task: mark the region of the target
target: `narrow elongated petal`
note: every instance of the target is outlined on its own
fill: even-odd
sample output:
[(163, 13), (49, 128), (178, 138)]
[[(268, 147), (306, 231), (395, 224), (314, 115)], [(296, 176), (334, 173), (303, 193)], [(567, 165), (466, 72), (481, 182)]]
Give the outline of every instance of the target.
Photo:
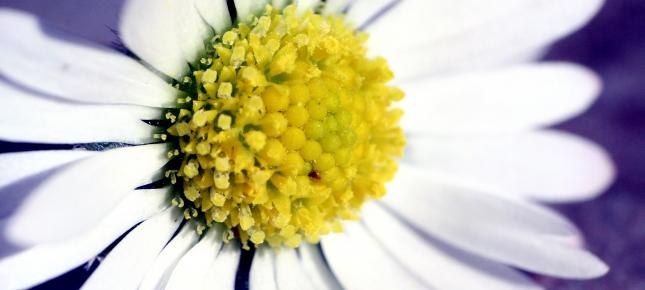
[(295, 0), (294, 3), (296, 5), (298, 13), (302, 14), (303, 13), (308, 10), (310, 10), (314, 9), (321, 3), (320, 0)]
[(349, 24), (358, 28), (362, 28), (371, 23), (371, 21), (378, 17), (379, 18), (383, 17), (383, 12), (390, 11), (386, 8), (394, 2), (398, 2), (399, 1), (385, 0), (354, 0), (349, 3), (347, 12), (346, 19)]
[(189, 223), (184, 225), (178, 234), (171, 240), (169, 244), (165, 246), (150, 268), (145, 275), (138, 289), (143, 290), (147, 290), (164, 289), (172, 272), (179, 261), (198, 241), (199, 237), (196, 233), (195, 224)]
[(269, 1), (263, 0), (234, 0), (238, 16), (238, 20), (241, 22), (245, 22), (251, 19), (252, 15), (258, 15)]
[(225, 244), (208, 271), (202, 285), (203, 290), (212, 289), (235, 290), (236, 276), (241, 253), (241, 249), (238, 243), (234, 242), (230, 242)]
[[(580, 28), (598, 11), (604, 0), (579, 0), (565, 1), (531, 0), (524, 1), (502, 0), (487, 1), (467, 0), (448, 1), (438, 0), (429, 1), (398, 1), (396, 6), (367, 28), (371, 36), (369, 45), (375, 54), (385, 56), (399, 77), (404, 78), (427, 73), (444, 73), (476, 68), (496, 66), (516, 59), (518, 55), (530, 49), (539, 49)], [(421, 31), (411, 30), (415, 27), (423, 27)]]
[(320, 250), (317, 246), (309, 244), (302, 244), (298, 249), (303, 269), (306, 272), (315, 288), (319, 290), (339, 290), (343, 289), (337, 279), (330, 270), (329, 267), (322, 256)]
[(374, 236), (374, 242), (383, 245), (396, 259), (400, 263), (404, 265), (427, 283), (433, 285), (439, 289), (458, 289), (481, 290), (493, 289), (498, 290), (538, 290), (543, 289), (528, 278), (507, 266), (469, 255), (430, 239), (421, 237), (410, 228), (375, 203), (365, 204), (362, 210), (362, 219)]
[(341, 234), (332, 234), (322, 238), (322, 246), (324, 254), (334, 274), (338, 278), (344, 289), (351, 290), (388, 289), (432, 289), (431, 285), (426, 284), (407, 269), (400, 266), (379, 244), (374, 242), (373, 238), (363, 225), (355, 222), (344, 223), (345, 232)]
[(120, 201), (137, 187), (150, 182), (159, 169), (168, 161), (165, 155), (166, 145), (162, 144), (120, 148), (111, 150), (69, 165), (41, 183), (29, 193), (25, 200), (9, 219), (6, 234), (9, 239), (19, 244), (35, 244), (46, 242), (59, 241), (87, 231), (93, 227)]
[(98, 224), (88, 232), (81, 235), (62, 242), (38, 245), (16, 254), (0, 260), (0, 289), (22, 289), (29, 288), (60, 275), (84, 263), (93, 259), (116, 239), (133, 226), (145, 219), (158, 213), (168, 206), (168, 189), (155, 189), (153, 190), (138, 190), (126, 198)]
[[(0, 197), (2, 201), (0, 204), (0, 219), (4, 219), (3, 223), (7, 224), (6, 218), (12, 215), (28, 195), (26, 194), (41, 182), (72, 163), (79, 160), (95, 155), (96, 152), (81, 150), (50, 150), (46, 151), (39, 151), (8, 153), (0, 155), (0, 191)], [(11, 247), (4, 247), (0, 246), (0, 256), (6, 254), (5, 250), (9, 250)], [(6, 237), (0, 237), (0, 244), (7, 242)], [(1, 224), (0, 228), (5, 228)]]
[(326, 0), (322, 10), (322, 14), (325, 15), (333, 15), (340, 14), (349, 4), (353, 0)]
[(265, 246), (257, 249), (254, 255), (249, 276), (249, 290), (277, 290), (279, 289), (277, 284), (275, 272), (275, 254), (271, 248)]
[(615, 178), (615, 168), (608, 154), (599, 146), (578, 136), (559, 131), (548, 130), (500, 137), (483, 138), (428, 138), (412, 137), (408, 139), (409, 148), (406, 161), (432, 171), (439, 172), (462, 180), (467, 183), (486, 185), (500, 193), (550, 202), (568, 202), (590, 199), (604, 192)]
[(48, 150), (44, 151), (19, 152), (0, 154), (0, 194), (3, 193), (2, 188), (10, 184), (27, 177), (32, 176), (59, 166), (94, 155), (97, 152), (82, 150)]
[(447, 183), (420, 169), (402, 166), (397, 177), (389, 188), (389, 193), (384, 200), (384, 204), (391, 208), (400, 216), (423, 232), (466, 251), (489, 259), (534, 272), (562, 278), (586, 278), (597, 277), (607, 272), (607, 266), (592, 254), (581, 248), (574, 242), (580, 238), (577, 230), (569, 222), (537, 205), (517, 199), (509, 199), (486, 193), (476, 188), (466, 188)]
[(573, 117), (583, 112), (597, 97), (600, 92), (601, 80), (596, 74), (585, 68), (577, 65), (565, 63), (546, 63), (514, 66), (493, 71), (470, 73), (441, 78), (434, 78), (402, 85), (408, 96), (400, 103), (405, 112), (402, 122), (403, 128), (411, 132), (440, 135), (471, 135), (525, 131), (539, 127), (549, 126)]
[(285, 290), (314, 289), (314, 286), (302, 267), (302, 263), (298, 257), (295, 249), (283, 248), (280, 252), (275, 255), (275, 273), (278, 289)]
[(205, 234), (203, 238), (182, 257), (173, 271), (169, 279), (165, 290), (201, 289), (203, 282), (206, 278), (210, 267), (214, 262), (222, 247), (222, 228), (218, 226), (214, 226)]
[(130, 104), (159, 107), (172, 105), (177, 95), (176, 90), (136, 61), (118, 52), (82, 41), (60, 33), (55, 34), (61, 38), (54, 38), (44, 33), (40, 27), (36, 18), (23, 12), (3, 9), (0, 12), (0, 26), (7, 27), (0, 36), (0, 71), (4, 76), (44, 93), (72, 100), (95, 103)]
[(9, 86), (5, 83), (0, 83), (0, 95), (2, 95), (3, 104), (0, 108), (0, 139), (23, 142), (54, 143), (68, 143), (117, 142), (135, 144), (147, 143), (152, 141), (153, 127), (143, 122), (142, 120), (159, 119), (162, 115), (161, 110), (147, 107), (128, 105), (98, 105), (75, 103), (39, 97)]
[(139, 285), (145, 274), (163, 248), (178, 228), (183, 218), (180, 209), (172, 207), (167, 209), (163, 212), (150, 219), (145, 221), (129, 233), (110, 252), (81, 288), (85, 290), (112, 289), (135, 289)]
[(231, 18), (229, 14), (228, 5), (226, 0), (190, 0), (194, 2), (195, 6), (202, 17), (217, 33), (222, 34), (231, 27), (232, 23)]
[(120, 22), (121, 37), (128, 48), (155, 68), (169, 76), (178, 80), (188, 72), (188, 64), (197, 61), (199, 55), (204, 49), (204, 43), (212, 32), (209, 26), (204, 22), (192, 1), (172, 0), (159, 1), (155, 0), (127, 0), (124, 5)]
[(274, 8), (281, 9), (285, 7), (289, 4), (290, 1), (288, 0), (272, 0), (271, 3)]

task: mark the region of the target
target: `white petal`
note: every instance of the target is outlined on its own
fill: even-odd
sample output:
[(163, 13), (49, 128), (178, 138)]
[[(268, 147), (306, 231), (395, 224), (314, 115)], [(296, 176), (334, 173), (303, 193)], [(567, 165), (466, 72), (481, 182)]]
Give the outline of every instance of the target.
[(538, 205), (521, 200), (509, 199), (486, 193), (474, 188), (465, 188), (445, 183), (442, 179), (420, 169), (401, 166), (399, 173), (389, 188), (389, 193), (384, 200), (385, 204), (410, 223), (425, 233), (471, 253), (503, 263), (530, 271), (562, 278), (586, 278), (597, 277), (607, 272), (607, 266), (595, 256), (572, 243), (578, 236), (577, 229), (567, 221)]
[[(42, 31), (35, 17), (21, 12), (3, 9), (0, 12), (0, 26), (9, 27), (0, 36), (0, 72), (7, 77), (39, 91), (60, 97), (80, 101), (98, 103), (131, 104), (150, 106), (168, 106), (174, 103), (178, 92), (156, 75), (134, 60), (115, 51), (87, 43), (59, 33), (57, 35), (65, 36), (65, 40), (50, 37)], [(69, 41), (70, 39), (79, 44), (75, 44)]]
[(326, 0), (324, 4), (322, 11), (322, 15), (334, 15), (341, 14), (344, 9), (353, 1), (351, 0)]
[(88, 290), (103, 289), (107, 290), (116, 289), (136, 289), (147, 271), (152, 265), (160, 252), (178, 228), (183, 218), (179, 208), (172, 207), (150, 219), (145, 221), (130, 232), (109, 252), (107, 256), (80, 289)]
[(275, 272), (277, 288), (281, 290), (292, 290), (311, 289), (315, 289), (313, 284), (305, 272), (301, 263), (298, 257), (295, 249), (288, 248), (284, 248), (280, 250), (280, 252), (275, 254)]
[(138, 289), (141, 290), (145, 290), (164, 289), (173, 270), (184, 254), (198, 242), (199, 236), (196, 234), (195, 223), (187, 223), (182, 228), (178, 234), (171, 240), (169, 244), (165, 246), (150, 268), (147, 272)]
[[(61, 169), (75, 161), (94, 155), (96, 152), (81, 150), (51, 150), (47, 151), (39, 151), (23, 152), (0, 154), (0, 197), (2, 201), (0, 204), (0, 218), (7, 218), (15, 211), (27, 196), (25, 192), (33, 188), (35, 184), (41, 182)], [(0, 257), (7, 253), (5, 250), (9, 250), (9, 247), (2, 247), (3, 242), (7, 242), (4, 237), (0, 237)]]
[(0, 154), (0, 193), (4, 194), (2, 188), (15, 182), (65, 164), (94, 155), (97, 152), (82, 150), (47, 150), (41, 151), (20, 152)]
[(302, 14), (308, 10), (312, 10), (316, 8), (322, 2), (319, 0), (294, 0), (294, 4), (296, 5), (298, 13)]
[(210, 28), (202, 19), (195, 5), (189, 5), (183, 0), (129, 0), (125, 2), (120, 21), (121, 37), (128, 48), (155, 68), (173, 78), (180, 79), (188, 72), (188, 64), (197, 61), (199, 55), (204, 49), (204, 43), (212, 32)]
[(208, 271), (202, 285), (202, 289), (206, 290), (209, 289), (234, 290), (237, 271), (241, 253), (241, 249), (237, 241), (231, 241), (223, 246), (220, 252), (215, 259), (215, 260)]
[(253, 258), (249, 276), (249, 290), (278, 290), (275, 272), (275, 255), (273, 249), (266, 246), (258, 247)]
[(168, 189), (155, 189), (153, 190), (138, 190), (126, 198), (96, 226), (86, 233), (63, 242), (38, 245), (19, 253), (0, 260), (0, 289), (18, 289), (29, 288), (60, 275), (92, 259), (121, 235), (137, 223), (159, 212), (168, 206)]
[(6, 234), (8, 239), (18, 244), (33, 244), (57, 241), (85, 232), (94, 226), (125, 196), (137, 187), (150, 182), (158, 169), (168, 161), (165, 155), (166, 145), (162, 144), (120, 148), (108, 151), (72, 164), (61, 170), (35, 187), (26, 199), (9, 219)]
[(321, 243), (324, 254), (331, 269), (345, 289), (350, 290), (395, 289), (427, 289), (432, 288), (399, 264), (377, 243), (363, 225), (353, 222), (344, 223), (345, 232), (341, 234), (331, 234), (323, 237)]
[(207, 276), (209, 268), (215, 260), (222, 247), (222, 237), (223, 229), (218, 225), (211, 227), (199, 242), (188, 251), (181, 259), (173, 271), (168, 282), (165, 289), (170, 290), (199, 289), (202, 285)]
[(516, 132), (554, 124), (576, 116), (588, 108), (600, 93), (601, 79), (592, 72), (581, 66), (565, 63), (543, 63), (545, 64), (522, 65), (484, 72), (463, 74), (452, 77), (432, 78), (424, 82), (414, 82), (402, 86), (408, 96), (400, 103), (406, 114), (402, 120), (402, 125), (407, 131), (440, 135), (484, 134)]
[(252, 16), (257, 15), (263, 10), (268, 1), (266, 0), (233, 0), (236, 8), (238, 20), (241, 22), (246, 22), (250, 20)]
[(195, 2), (195, 6), (202, 17), (218, 34), (222, 34), (228, 30), (232, 26), (231, 18), (229, 14), (228, 6), (226, 0), (190, 0)]
[(398, 262), (404, 265), (427, 283), (432, 285), (439, 289), (456, 289), (483, 290), (487, 289), (504, 290), (536, 290), (543, 289), (528, 278), (509, 267), (463, 253), (437, 241), (419, 236), (410, 228), (375, 203), (365, 204), (361, 211), (363, 220), (376, 239), (394, 256)]
[(298, 249), (303, 269), (307, 274), (316, 290), (339, 290), (343, 289), (336, 278), (331, 271), (321, 254), (319, 247), (304, 242)]
[(380, 17), (384, 11), (388, 11), (388, 6), (400, 1), (384, 0), (353, 0), (349, 4), (347, 13), (345, 17), (348, 23), (352, 26), (359, 28), (371, 23), (371, 21), (375, 19), (375, 17)]
[(545, 46), (582, 27), (602, 6), (603, 0), (575, 0), (565, 1), (531, 0), (524, 1), (504, 0), (483, 1), (471, 0), (444, 1), (440, 0), (400, 1), (387, 13), (367, 28), (370, 35), (369, 46), (378, 54), (386, 57), (399, 77), (405, 78), (426, 73), (443, 73), (466, 69), (496, 66), (514, 59), (525, 51)]
[(35, 96), (0, 82), (0, 94), (3, 98), (3, 104), (0, 108), (0, 121), (3, 125), (0, 129), (0, 139), (22, 142), (57, 143), (74, 143), (117, 142), (138, 144), (151, 142), (154, 127), (144, 123), (142, 119), (159, 119), (162, 115), (161, 110), (147, 107), (127, 105), (96, 105), (75, 103)]
[(615, 168), (608, 154), (599, 146), (578, 136), (559, 131), (539, 131), (508, 136), (487, 138), (409, 138), (406, 160), (413, 164), (463, 180), (468, 183), (486, 186), (500, 193), (525, 197), (550, 202), (566, 202), (590, 199), (605, 191), (615, 177)]
[(290, 1), (291, 0), (272, 0), (271, 3), (273, 7), (278, 9), (282, 9), (288, 5)]

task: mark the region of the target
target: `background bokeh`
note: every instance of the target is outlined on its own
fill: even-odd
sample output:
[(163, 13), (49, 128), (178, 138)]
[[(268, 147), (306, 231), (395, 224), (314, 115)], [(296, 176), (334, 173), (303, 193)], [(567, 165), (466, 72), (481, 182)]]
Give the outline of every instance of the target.
[[(588, 66), (600, 74), (606, 83), (604, 93), (588, 112), (557, 127), (584, 136), (600, 144), (609, 150), (617, 165), (618, 175), (616, 182), (603, 196), (591, 201), (557, 207), (580, 227), (587, 237), (588, 247), (611, 266), (611, 272), (603, 278), (586, 281), (567, 281), (548, 278), (538, 278), (547, 288), (557, 290), (645, 290), (645, 0), (608, 0), (600, 14), (584, 29), (560, 41), (546, 54), (545, 59), (572, 61)], [(117, 27), (117, 16), (123, 0), (0, 0), (0, 7), (12, 7), (28, 11), (52, 23), (60, 29), (71, 31), (84, 37), (107, 44), (114, 40), (113, 28)], [(81, 267), (65, 275), (35, 289), (74, 289), (81, 285), (89, 272)]]

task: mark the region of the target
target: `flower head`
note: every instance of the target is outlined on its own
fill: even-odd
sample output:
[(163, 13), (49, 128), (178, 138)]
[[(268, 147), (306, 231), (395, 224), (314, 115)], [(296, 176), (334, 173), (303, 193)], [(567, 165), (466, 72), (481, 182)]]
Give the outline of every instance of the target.
[(291, 5), (279, 11), (268, 4), (263, 13), (213, 38), (197, 64), (175, 87), (184, 93), (178, 99), (179, 107), (164, 114), (170, 125), (160, 138), (173, 144), (168, 157), (174, 160), (165, 173), (177, 190), (173, 204), (182, 208), (186, 219), (198, 218), (204, 225), (223, 224), (229, 231), (227, 240), (237, 235), (245, 246), (248, 240), (257, 245), (267, 241), (276, 248), (283, 244), (296, 248), (303, 238), (310, 242), (317, 242), (321, 236), (333, 230), (341, 231), (341, 219), (356, 219), (362, 202), (385, 194), (384, 183), (392, 178), (396, 169), (394, 157), (401, 155), (404, 143), (403, 132), (397, 125), (402, 111), (390, 108), (393, 102), (402, 98), (403, 92), (384, 84), (394, 77), (383, 59), (368, 59), (363, 44), (366, 36), (362, 33), (357, 34), (338, 17), (319, 15), (310, 10), (298, 16), (295, 6)]

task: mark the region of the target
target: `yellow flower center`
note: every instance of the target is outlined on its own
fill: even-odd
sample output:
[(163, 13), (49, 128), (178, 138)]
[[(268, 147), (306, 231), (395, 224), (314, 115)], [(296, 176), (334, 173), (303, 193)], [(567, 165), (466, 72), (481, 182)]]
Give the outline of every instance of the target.
[(178, 191), (172, 204), (184, 208), (185, 218), (202, 220), (200, 231), (219, 222), (229, 229), (227, 240), (237, 236), (246, 247), (249, 240), (256, 245), (266, 242), (275, 247), (283, 245), (297, 247), (303, 239), (313, 244), (330, 231), (342, 231), (342, 219), (355, 219), (362, 204), (372, 198), (379, 198), (385, 194), (384, 183), (392, 179), (397, 167), (396, 158), (402, 154), (405, 140), (398, 123), (403, 111), (391, 108), (392, 103), (404, 97), (401, 90), (385, 85), (393, 76), (384, 59), (367, 59), (364, 45), (367, 35), (348, 27), (341, 17), (323, 16), (310, 11), (299, 16), (294, 5), (279, 11), (268, 5), (261, 16), (248, 23), (242, 23), (211, 41), (211, 48), (183, 81), (176, 85), (188, 94), (178, 99), (179, 108), (165, 114), (172, 124), (167, 130), (171, 141), (176, 139), (176, 149), (169, 152), (169, 157), (175, 158), (177, 166), (165, 172)]

